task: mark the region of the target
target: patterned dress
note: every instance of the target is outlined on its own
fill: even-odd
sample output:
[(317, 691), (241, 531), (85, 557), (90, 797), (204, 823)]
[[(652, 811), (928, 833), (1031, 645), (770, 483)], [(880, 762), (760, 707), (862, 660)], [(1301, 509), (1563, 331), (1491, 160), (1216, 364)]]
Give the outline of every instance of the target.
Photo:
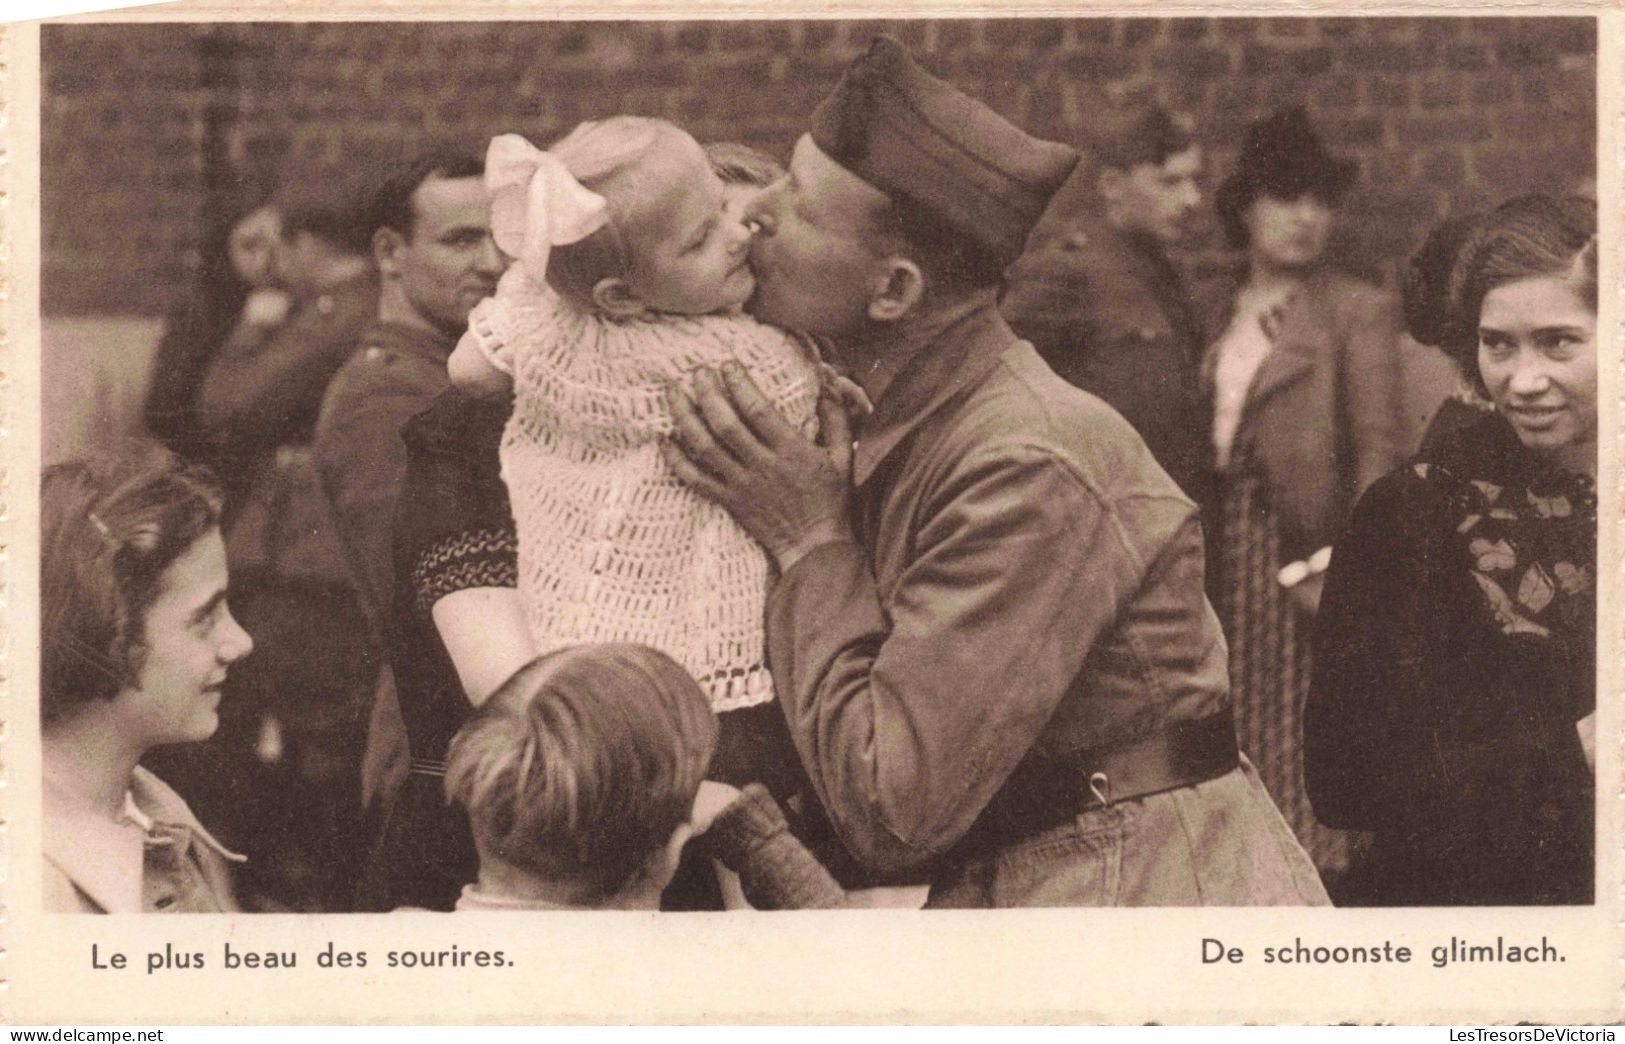
[(1256, 462), (1241, 448), (1221, 478), (1222, 497), (1217, 531), (1209, 542), (1213, 579), (1210, 589), (1229, 644), (1231, 680), (1240, 748), (1253, 762), (1276, 804), (1323, 876), (1333, 877), (1347, 868), (1353, 838), (1346, 832), (1325, 827), (1316, 819), (1304, 785), (1302, 755), (1302, 712), (1311, 677), (1313, 621), (1296, 608), (1276, 577), (1287, 561), (1281, 553), (1279, 517), (1270, 505), (1266, 481)]
[(1500, 414), (1489, 413), (1426, 442), (1416, 459), (1374, 484), (1361, 500), (1328, 574), (1317, 628), (1317, 665), (1307, 719), (1306, 770), (1316, 810), (1329, 823), (1373, 831), (1371, 849), (1352, 872), (1348, 899), (1371, 905), (1502, 905), (1591, 903), (1593, 896), (1595, 785), (1577, 725), (1596, 711), (1596, 482), (1529, 454)]
[(1347, 867), (1351, 842), (1349, 834), (1322, 826), (1315, 817), (1304, 786), (1302, 763), (1302, 710), (1312, 671), (1311, 642), (1313, 622), (1298, 609), (1276, 577), (1291, 560), (1282, 552), (1281, 516), (1271, 502), (1268, 476), (1245, 440), (1233, 441), (1249, 387), (1263, 356), (1275, 340), (1294, 297), (1291, 293), (1256, 302), (1240, 302), (1232, 325), (1216, 346), (1215, 448), (1221, 467), (1217, 485), (1218, 512), (1209, 522), (1210, 593), (1229, 644), (1231, 681), (1240, 747), (1253, 762), (1274, 801), (1323, 876), (1333, 879)]

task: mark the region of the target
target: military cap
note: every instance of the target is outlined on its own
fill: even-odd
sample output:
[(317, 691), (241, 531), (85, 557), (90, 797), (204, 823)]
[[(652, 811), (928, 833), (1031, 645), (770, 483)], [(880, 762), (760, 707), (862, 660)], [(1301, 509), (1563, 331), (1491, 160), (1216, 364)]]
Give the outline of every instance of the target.
[(839, 164), (900, 203), (918, 206), (973, 240), (1006, 265), (1021, 254), (1029, 232), (1080, 157), (1072, 147), (1031, 136), (973, 98), (924, 71), (897, 40), (880, 35), (847, 69), (831, 95), (814, 111), (810, 135), (815, 144)]

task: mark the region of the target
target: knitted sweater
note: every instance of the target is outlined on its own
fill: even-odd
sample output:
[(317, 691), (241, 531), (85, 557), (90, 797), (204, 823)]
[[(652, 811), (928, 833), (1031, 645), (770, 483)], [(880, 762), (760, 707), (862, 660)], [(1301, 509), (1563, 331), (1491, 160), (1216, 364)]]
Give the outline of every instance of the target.
[(519, 541), (519, 585), (532, 635), (541, 653), (576, 644), (619, 641), (647, 644), (672, 656), (700, 682), (718, 712), (768, 701), (773, 691), (764, 660), (764, 608), (769, 577), (766, 553), (721, 509), (685, 487), (665, 463), (658, 447), (673, 427), (663, 390), (698, 369), (739, 361), (782, 414), (804, 434), (815, 434), (819, 382), (814, 355), (793, 336), (744, 316), (665, 316), (620, 322), (584, 311), (562, 297), (511, 276), (470, 315), (469, 335), (495, 366), (514, 377), (515, 405), (501, 444), (502, 477), (508, 487)]

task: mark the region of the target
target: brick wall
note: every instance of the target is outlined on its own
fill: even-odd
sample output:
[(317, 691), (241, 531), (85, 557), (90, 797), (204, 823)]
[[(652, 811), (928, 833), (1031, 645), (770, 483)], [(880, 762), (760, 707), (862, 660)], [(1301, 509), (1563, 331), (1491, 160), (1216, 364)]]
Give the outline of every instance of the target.
[[(362, 163), (428, 136), (450, 137), (478, 150), (493, 133), (515, 129), (545, 143), (585, 118), (623, 112), (667, 116), (705, 139), (733, 138), (786, 154), (816, 102), (876, 30), (892, 31), (915, 49), (926, 65), (1038, 134), (1076, 140), (1090, 113), (1117, 97), (1154, 97), (1199, 119), (1215, 183), (1233, 162), (1243, 126), (1283, 103), (1305, 102), (1333, 149), (1360, 159), (1363, 180), (1349, 200), (1342, 252), (1355, 268), (1379, 275), (1443, 214), (1529, 189), (1567, 191), (1594, 174), (1596, 28), (1591, 18), (1097, 19), (583, 23), (64, 25), (42, 31), (44, 308), (51, 315), (158, 314), (187, 277), (224, 191), (239, 177), (262, 180), (277, 170), (305, 177), (331, 163)], [(1215, 222), (1207, 221), (1185, 259), (1200, 270), (1223, 261)]]

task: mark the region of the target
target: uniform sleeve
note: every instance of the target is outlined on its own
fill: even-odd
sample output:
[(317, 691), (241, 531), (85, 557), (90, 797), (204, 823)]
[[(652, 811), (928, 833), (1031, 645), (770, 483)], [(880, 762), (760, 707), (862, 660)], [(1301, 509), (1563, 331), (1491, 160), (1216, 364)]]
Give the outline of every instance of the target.
[(211, 445), (234, 454), (248, 453), (273, 446), (314, 423), (323, 393), (331, 379), (354, 349), (372, 309), (362, 295), (334, 295), (325, 309), (318, 304), (304, 306), (284, 324), (270, 333), (240, 331), (227, 340), (206, 371), (199, 390), (198, 419)]
[(403, 362), (362, 357), (354, 359), (336, 378), (326, 398), (316, 431), (314, 450), (324, 491), (333, 509), (334, 518), (351, 572), (360, 584), (365, 607), (380, 629), (390, 606), (393, 588), (392, 522), (406, 477), (406, 448), (401, 437), (402, 426), (423, 407), (439, 383), (402, 375)]
[(1124, 269), (1120, 259), (1085, 248), (1066, 252), (1058, 247), (1014, 269), (1000, 308), (1016, 334), (1033, 344), (1048, 365), (1061, 379), (1106, 401), (1140, 434), (1158, 461), (1182, 489), (1199, 500), (1205, 432), (1190, 352), (1147, 284)]
[(744, 786), (740, 798), (717, 816), (705, 836), (718, 860), (741, 877), (741, 885), (752, 907), (761, 910), (832, 908), (845, 905), (846, 893), (814, 855), (790, 832), (782, 811), (764, 786), (752, 783)]
[(1397, 466), (1409, 455), (1405, 412), (1404, 373), (1399, 305), (1393, 295), (1363, 288), (1350, 309), (1345, 359), (1340, 374), (1348, 410), (1358, 494)]
[(992, 452), (961, 465), (924, 510), (912, 560), (884, 605), (861, 547), (851, 542), (828, 543), (804, 556), (778, 581), (768, 600), (768, 635), (772, 672), (790, 732), (818, 797), (847, 848), (871, 870), (892, 874), (922, 867), (961, 839), (1050, 719), (1093, 645), (1141, 585), (1147, 569), (1125, 537), (1121, 521), (1070, 468), (1043, 450), (1024, 447)]

